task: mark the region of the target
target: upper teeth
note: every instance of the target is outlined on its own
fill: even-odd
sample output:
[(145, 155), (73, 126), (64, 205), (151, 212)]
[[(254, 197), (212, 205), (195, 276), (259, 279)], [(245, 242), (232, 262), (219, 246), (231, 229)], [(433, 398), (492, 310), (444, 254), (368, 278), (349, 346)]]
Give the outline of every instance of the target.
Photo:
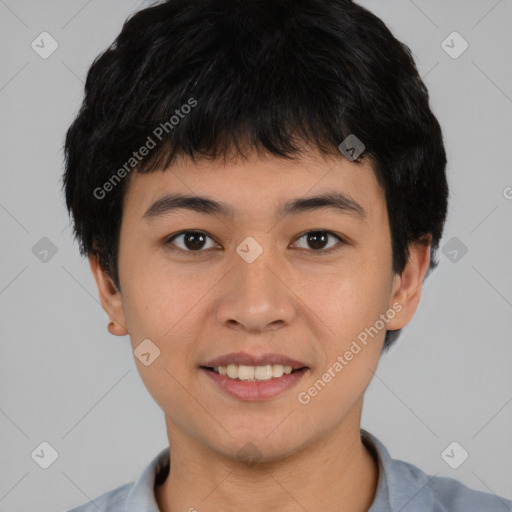
[(229, 364), (230, 365), (217, 367), (213, 368), (215, 372), (233, 379), (246, 380), (266, 380), (280, 377), (284, 374), (290, 374), (292, 371), (292, 367), (279, 364), (259, 366), (252, 366)]

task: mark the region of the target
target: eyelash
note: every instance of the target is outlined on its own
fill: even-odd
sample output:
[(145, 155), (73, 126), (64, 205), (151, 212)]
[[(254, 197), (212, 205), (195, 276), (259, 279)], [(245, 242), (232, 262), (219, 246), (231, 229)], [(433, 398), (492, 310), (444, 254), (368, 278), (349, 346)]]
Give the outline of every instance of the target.
[[(196, 251), (188, 250), (172, 247), (172, 241), (180, 236), (193, 233), (194, 234), (201, 234), (213, 240), (207, 233), (197, 230), (189, 230), (180, 232), (166, 239), (164, 243), (166, 249), (174, 253), (191, 255), (194, 257), (200, 257), (209, 250), (200, 249)], [(325, 250), (321, 249), (317, 250), (301, 249), (303, 250), (310, 251), (313, 255), (318, 256), (327, 255), (340, 250), (343, 245), (347, 245), (348, 242), (333, 232), (325, 230), (312, 230), (301, 235), (295, 240), (297, 241), (309, 234), (313, 233), (317, 233), (331, 235), (339, 240), (340, 244)]]

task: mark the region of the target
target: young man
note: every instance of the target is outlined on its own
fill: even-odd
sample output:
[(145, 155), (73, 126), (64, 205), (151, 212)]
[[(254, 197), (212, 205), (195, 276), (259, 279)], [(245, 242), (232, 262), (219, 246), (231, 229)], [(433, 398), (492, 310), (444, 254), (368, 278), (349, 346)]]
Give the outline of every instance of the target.
[(83, 107), (66, 135), (64, 189), (81, 253), (88, 256), (112, 335), (129, 335), (141, 378), (165, 414), (169, 446), (160, 452), (137, 480), (77, 508), (75, 512), (279, 511), (410, 512), (506, 512), (512, 503), (496, 496), (471, 490), (453, 479), (431, 477), (413, 465), (392, 459), (379, 439), (360, 428), (363, 397), (380, 358), (415, 315), (424, 279), (433, 268), (447, 210), (446, 156), (440, 127), (429, 106), (429, 97), (409, 51), (373, 14), (349, 0), (170, 0), (138, 12), (126, 22), (114, 44), (94, 62), (88, 74)]

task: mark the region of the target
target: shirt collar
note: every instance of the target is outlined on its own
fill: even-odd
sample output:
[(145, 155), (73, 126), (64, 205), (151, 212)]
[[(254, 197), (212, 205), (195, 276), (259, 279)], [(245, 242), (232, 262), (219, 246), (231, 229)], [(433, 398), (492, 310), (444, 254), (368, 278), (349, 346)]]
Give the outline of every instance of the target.
[[(415, 510), (430, 510), (435, 502), (430, 492), (421, 492), (427, 485), (432, 478), (410, 464), (405, 462), (392, 459), (387, 449), (376, 437), (365, 430), (360, 428), (362, 441), (378, 462), (379, 472), (377, 487), (374, 499), (368, 512), (404, 512)], [(159, 512), (154, 492), (155, 482), (159, 483), (164, 480), (168, 474), (170, 466), (170, 451), (168, 447), (159, 452), (145, 469), (131, 489), (127, 497), (127, 511)]]
[(126, 504), (126, 511), (149, 512), (160, 512), (156, 500), (154, 492), (155, 483), (166, 478), (170, 468), (170, 449), (168, 447), (161, 450), (152, 460), (142, 473), (139, 478), (134, 484), (127, 497)]
[(379, 474), (376, 493), (372, 504), (368, 512), (408, 512), (428, 510), (433, 510), (436, 501), (427, 485), (434, 477), (425, 474), (422, 470), (411, 464), (400, 460), (392, 459), (386, 447), (376, 437), (365, 430), (360, 428), (362, 440), (378, 461)]

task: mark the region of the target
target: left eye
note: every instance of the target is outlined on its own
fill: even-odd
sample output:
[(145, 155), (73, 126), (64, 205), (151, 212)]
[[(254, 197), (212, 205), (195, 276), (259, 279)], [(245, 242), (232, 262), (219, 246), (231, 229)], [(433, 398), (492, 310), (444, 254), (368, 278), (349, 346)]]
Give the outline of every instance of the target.
[[(333, 237), (342, 243), (345, 242), (341, 238), (333, 233), (326, 231), (310, 231), (299, 238), (298, 240), (304, 239), (313, 251), (318, 252), (330, 252), (333, 247), (326, 247), (327, 242), (329, 237)], [(305, 248), (308, 249), (308, 247)]]

